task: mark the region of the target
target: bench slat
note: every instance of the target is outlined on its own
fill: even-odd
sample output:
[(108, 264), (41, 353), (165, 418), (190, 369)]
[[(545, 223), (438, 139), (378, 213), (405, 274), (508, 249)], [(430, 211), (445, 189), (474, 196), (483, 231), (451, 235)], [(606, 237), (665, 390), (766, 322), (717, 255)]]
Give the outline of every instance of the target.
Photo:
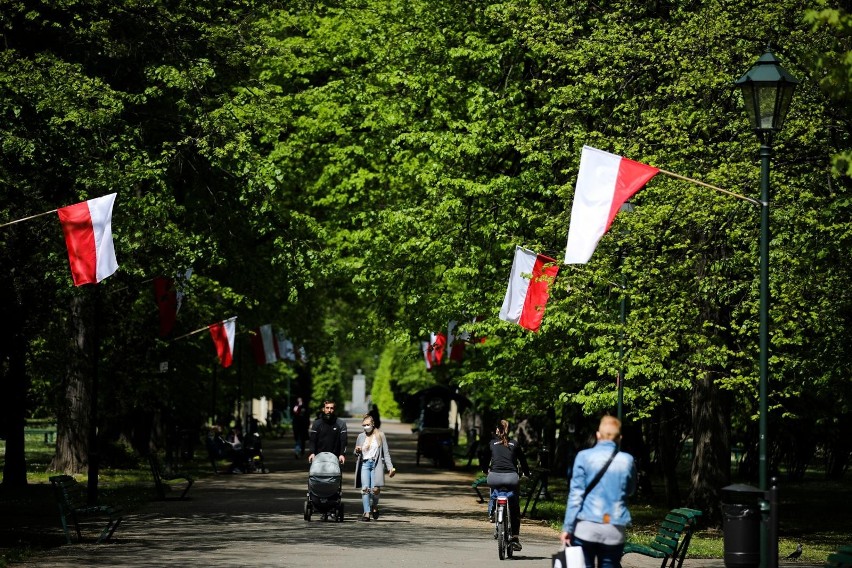
[(634, 543), (626, 543), (624, 549), (624, 554), (631, 553), (637, 553), (652, 557), (663, 558), (667, 556), (667, 553), (661, 552), (652, 548), (640, 544)]

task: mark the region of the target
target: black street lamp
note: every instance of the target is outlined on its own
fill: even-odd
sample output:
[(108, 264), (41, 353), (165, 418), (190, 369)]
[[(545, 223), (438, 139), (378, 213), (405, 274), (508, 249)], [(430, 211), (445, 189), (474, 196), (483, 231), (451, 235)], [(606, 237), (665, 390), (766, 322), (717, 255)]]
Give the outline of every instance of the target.
[[(767, 436), (767, 397), (769, 336), (768, 332), (769, 318), (769, 168), (774, 134), (782, 128), (798, 81), (781, 66), (769, 48), (758, 60), (734, 85), (741, 90), (749, 117), (760, 142), (761, 176), (760, 281), (759, 378), (759, 481), (761, 490), (768, 491)], [(774, 555), (770, 555), (766, 523), (761, 524), (761, 568), (774, 568), (777, 564), (777, 541)], [(768, 508), (768, 504), (764, 502), (761, 506)]]
[[(626, 325), (627, 300), (626, 296), (627, 292), (627, 281), (624, 266), (627, 254), (627, 244), (623, 243), (619, 251), (619, 266), (621, 273), (620, 323), (621, 329), (619, 351), (619, 359), (620, 367), (617, 378), (617, 418), (623, 421), (623, 401), (624, 377), (625, 373), (624, 368), (624, 358), (626, 338), (626, 333), (625, 329)], [(628, 201), (621, 205), (619, 211), (627, 213), (632, 213), (634, 209), (633, 204)]]

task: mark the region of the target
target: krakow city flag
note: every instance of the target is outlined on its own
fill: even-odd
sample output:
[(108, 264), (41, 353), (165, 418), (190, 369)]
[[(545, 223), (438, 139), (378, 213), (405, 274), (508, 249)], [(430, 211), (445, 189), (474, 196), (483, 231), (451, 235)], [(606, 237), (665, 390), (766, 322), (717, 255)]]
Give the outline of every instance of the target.
[(515, 252), (512, 268), (507, 290), (501, 310), (499, 314), (500, 319), (518, 324), (531, 331), (538, 331), (544, 314), (545, 306), (549, 297), (549, 286), (555, 279), (559, 269), (554, 259), (517, 246)]
[(233, 361), (235, 334), (235, 326), (236, 316), (228, 319), (208, 326), (222, 367), (228, 368)]
[(583, 264), (589, 261), (600, 239), (609, 228), (621, 206), (660, 171), (656, 168), (643, 164), (600, 150), (584, 145), (581, 156), (580, 165), (571, 215), (565, 259), (565, 264)]
[(118, 266), (114, 249), (111, 228), (112, 209), (117, 194), (113, 193), (105, 196), (57, 209), (66, 242), (72, 276), (75, 286), (92, 283), (97, 283), (114, 273)]

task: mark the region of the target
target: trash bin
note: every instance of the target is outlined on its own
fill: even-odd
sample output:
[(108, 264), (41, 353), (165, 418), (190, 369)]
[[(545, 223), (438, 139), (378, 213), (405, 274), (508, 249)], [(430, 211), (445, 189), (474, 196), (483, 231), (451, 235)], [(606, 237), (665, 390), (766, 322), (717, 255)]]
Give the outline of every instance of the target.
[(764, 497), (764, 492), (758, 488), (742, 484), (736, 484), (722, 488), (723, 539), (724, 557), (724, 563), (727, 568), (757, 568), (760, 564), (761, 559), (760, 542), (760, 527), (761, 519), (760, 502)]

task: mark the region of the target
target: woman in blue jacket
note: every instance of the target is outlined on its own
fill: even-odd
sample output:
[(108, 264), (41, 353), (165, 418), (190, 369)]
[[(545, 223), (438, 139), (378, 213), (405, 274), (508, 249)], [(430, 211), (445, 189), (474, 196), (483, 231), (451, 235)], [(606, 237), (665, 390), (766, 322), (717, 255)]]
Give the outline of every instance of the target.
[[(636, 472), (633, 457), (629, 454), (619, 451), (621, 423), (616, 417), (605, 416), (601, 419), (596, 436), (596, 445), (577, 454), (573, 468), (561, 538), (566, 545), (582, 545), (586, 568), (594, 568), (596, 563), (599, 568), (620, 568), (625, 539), (625, 530), (632, 520), (625, 500), (636, 491)], [(605, 472), (598, 478), (599, 471)]]

